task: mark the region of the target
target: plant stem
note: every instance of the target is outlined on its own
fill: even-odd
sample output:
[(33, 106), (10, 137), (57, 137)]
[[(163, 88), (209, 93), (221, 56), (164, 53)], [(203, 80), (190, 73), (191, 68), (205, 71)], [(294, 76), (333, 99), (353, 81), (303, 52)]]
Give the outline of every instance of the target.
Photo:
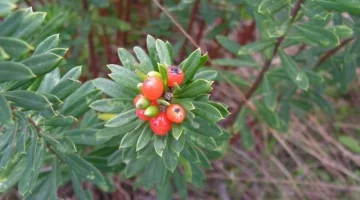
[[(239, 105), (232, 113), (234, 113), (229, 116), (227, 123), (231, 124), (235, 121), (236, 117), (236, 114), (240, 112), (244, 103), (244, 101), (246, 101), (251, 98), (251, 97), (260, 85), (263, 79), (264, 75), (269, 69), (271, 65), (273, 59), (277, 53), (281, 44), (285, 38), (285, 34), (277, 39), (277, 41), (275, 45), (272, 58), (266, 60), (260, 73), (248, 91), (245, 95), (245, 98)], [(291, 19), (291, 20), (290, 24), (294, 21), (299, 11), (304, 0), (297, 0), (297, 1), (292, 10), (290, 15)]]
[[(200, 3), (200, 0), (196, 0), (192, 9), (188, 26), (186, 32), (189, 34), (191, 34), (192, 28), (193, 30), (193, 25), (195, 21), (196, 15), (198, 12), (199, 7)], [(181, 48), (180, 54), (180, 58), (183, 59), (184, 59), (186, 51), (186, 47), (188, 40), (185, 40)]]
[(346, 45), (354, 39), (355, 38), (349, 38), (347, 39), (342, 41), (339, 46), (336, 47), (328, 51), (328, 52), (321, 56), (319, 60), (315, 66), (315, 70), (317, 68), (329, 58), (336, 53)]

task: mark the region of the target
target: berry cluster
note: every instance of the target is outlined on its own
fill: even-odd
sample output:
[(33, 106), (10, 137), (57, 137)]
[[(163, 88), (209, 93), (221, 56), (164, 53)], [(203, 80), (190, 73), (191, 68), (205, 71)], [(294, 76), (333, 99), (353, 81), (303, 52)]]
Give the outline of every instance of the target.
[[(145, 121), (149, 121), (150, 127), (155, 134), (160, 136), (164, 136), (170, 131), (172, 127), (172, 123), (182, 123), (185, 118), (185, 110), (181, 105), (177, 104), (159, 104), (159, 102), (166, 102), (164, 96), (166, 95), (163, 80), (163, 78), (159, 72), (154, 71), (150, 71), (147, 75), (143, 83), (139, 83), (137, 87), (142, 93), (136, 96), (133, 102), (136, 108), (136, 114), (141, 120)], [(181, 85), (184, 79), (184, 74), (181, 69), (177, 66), (172, 66), (167, 68), (167, 84), (170, 90), (176, 85)]]

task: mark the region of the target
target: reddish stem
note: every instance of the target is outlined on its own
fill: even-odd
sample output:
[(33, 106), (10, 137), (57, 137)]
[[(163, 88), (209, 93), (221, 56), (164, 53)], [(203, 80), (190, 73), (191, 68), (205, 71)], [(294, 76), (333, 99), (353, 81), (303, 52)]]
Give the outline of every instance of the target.
[(354, 39), (355, 38), (351, 38), (347, 39), (341, 42), (340, 45), (332, 49), (320, 57), (319, 61), (317, 63), (315, 68), (316, 68), (326, 61), (327, 59), (336, 53), (346, 45)]

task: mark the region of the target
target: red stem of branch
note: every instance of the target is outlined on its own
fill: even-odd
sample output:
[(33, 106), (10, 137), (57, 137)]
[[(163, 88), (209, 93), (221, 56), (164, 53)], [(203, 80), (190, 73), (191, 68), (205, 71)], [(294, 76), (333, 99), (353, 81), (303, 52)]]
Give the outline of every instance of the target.
[[(278, 38), (274, 48), (273, 54), (273, 58), (266, 60), (263, 67), (254, 83), (252, 85), (249, 90), (245, 95), (245, 100), (249, 99), (254, 93), (260, 85), (263, 79), (264, 75), (269, 69), (271, 65), (272, 60), (275, 56), (277, 53), (279, 48), (285, 37), (286, 36), (281, 36), (283, 37)], [(290, 15), (291, 19), (291, 23), (294, 21), (299, 11), (304, 0), (297, 0), (297, 1), (292, 10)], [(240, 112), (244, 102), (240, 102), (239, 106), (232, 112), (233, 114), (229, 116), (227, 123), (231, 124), (235, 121), (237, 113), (239, 113)]]
[(348, 38), (350, 39), (343, 40), (340, 44), (340, 45), (332, 49), (320, 57), (320, 58), (316, 65), (316, 68), (326, 61), (326, 60), (337, 52), (341, 49), (347, 44), (353, 40), (355, 38)]
[[(186, 32), (189, 34), (191, 34), (192, 28), (193, 30), (193, 25), (195, 21), (196, 15), (198, 12), (199, 7), (200, 3), (200, 0), (196, 0), (193, 7), (191, 12), (190, 19)], [(180, 57), (182, 60), (185, 56), (185, 53), (186, 47), (188, 40), (186, 39), (183, 44), (180, 51)]]

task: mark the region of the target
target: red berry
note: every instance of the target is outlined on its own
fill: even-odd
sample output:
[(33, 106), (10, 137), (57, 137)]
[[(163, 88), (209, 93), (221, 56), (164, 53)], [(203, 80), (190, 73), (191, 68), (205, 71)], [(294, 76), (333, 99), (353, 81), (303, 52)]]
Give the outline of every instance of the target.
[(149, 121), (147, 120), (151, 119), (144, 114), (145, 110), (140, 109), (136, 109), (136, 114), (139, 118), (140, 119), (144, 121)]
[(184, 74), (182, 70), (177, 66), (172, 66), (167, 69), (168, 81), (168, 86), (173, 87), (177, 82), (177, 85), (181, 85), (184, 79)]
[(186, 116), (185, 111), (181, 105), (177, 104), (173, 104), (169, 106), (166, 111), (167, 118), (172, 122), (177, 123), (182, 123), (184, 120)]
[(167, 117), (165, 112), (161, 112), (155, 117), (150, 119), (150, 126), (152, 130), (156, 135), (160, 136), (164, 136), (171, 130), (172, 126), (171, 122)]
[(151, 100), (155, 100), (162, 96), (164, 89), (163, 83), (161, 79), (157, 77), (148, 77), (144, 82), (141, 89), (142, 91), (142, 93), (147, 99)]

